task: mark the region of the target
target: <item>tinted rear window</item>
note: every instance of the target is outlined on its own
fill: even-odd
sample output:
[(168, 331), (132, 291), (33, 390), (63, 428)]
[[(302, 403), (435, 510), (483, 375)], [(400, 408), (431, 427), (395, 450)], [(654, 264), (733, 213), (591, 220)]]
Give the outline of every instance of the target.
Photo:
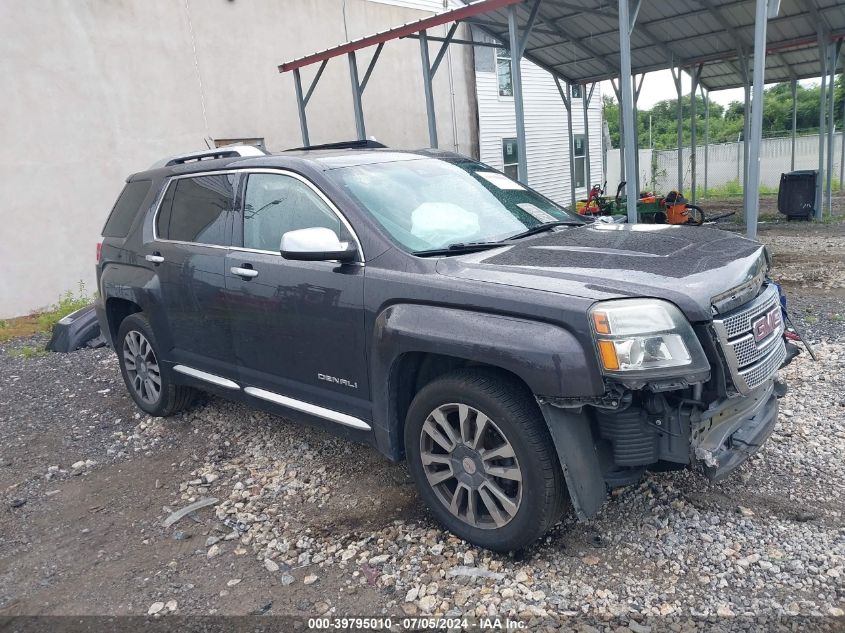
[(226, 245), (226, 226), (234, 201), (234, 174), (221, 174), (217, 175), (178, 179), (170, 184), (162, 202), (156, 225), (157, 236), (162, 239), (216, 245)]
[(116, 202), (103, 230), (103, 237), (126, 237), (137, 213), (151, 186), (151, 180), (139, 180), (127, 183)]

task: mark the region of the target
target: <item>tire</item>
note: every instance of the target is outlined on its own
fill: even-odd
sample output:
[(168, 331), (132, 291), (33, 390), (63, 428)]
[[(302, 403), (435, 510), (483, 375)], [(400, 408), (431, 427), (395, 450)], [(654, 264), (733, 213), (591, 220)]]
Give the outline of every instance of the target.
[(127, 317), (121, 322), (115, 344), (122, 375), (128, 391), (137, 405), (148, 414), (159, 417), (166, 417), (179, 412), (191, 404), (196, 394), (194, 388), (174, 383), (169, 369), (160, 362), (161, 354), (153, 331), (148, 319), (144, 313), (136, 313)]
[(421, 389), (412, 402), (406, 420), (404, 438), (408, 466), (420, 495), (442, 526), (468, 542), (498, 552), (519, 551), (534, 542), (560, 519), (566, 498), (564, 479), (550, 435), (537, 404), (523, 385), (505, 373), (483, 370), (459, 370), (436, 379)]
[(687, 224), (696, 226), (700, 226), (704, 223), (705, 219), (704, 213), (702, 209), (695, 205), (691, 205), (687, 204), (686, 209), (688, 216)]

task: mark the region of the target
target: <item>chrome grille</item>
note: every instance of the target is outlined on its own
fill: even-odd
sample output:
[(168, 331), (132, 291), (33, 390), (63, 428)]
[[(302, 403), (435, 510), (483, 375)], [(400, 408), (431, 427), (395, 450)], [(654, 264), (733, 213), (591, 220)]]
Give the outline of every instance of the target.
[(720, 320), (728, 338), (733, 338), (738, 335), (751, 331), (751, 322), (757, 317), (766, 312), (772, 307), (779, 303), (779, 298), (777, 290), (774, 286), (770, 286), (765, 291), (749, 304), (744, 305), (736, 311), (727, 315)]
[(738, 367), (744, 367), (757, 361), (769, 354), (782, 336), (782, 330), (777, 333), (772, 335), (759, 345), (754, 339), (753, 334), (748, 334), (727, 343), (732, 348)]
[(739, 372), (749, 391), (758, 387), (768, 380), (780, 367), (786, 358), (786, 349), (781, 336), (779, 343), (769, 355), (763, 360)]
[(779, 295), (775, 286), (770, 284), (757, 298), (745, 305), (714, 320), (713, 325), (726, 359), (728, 368), (736, 388), (741, 394), (746, 395), (769, 379), (779, 368), (786, 356), (786, 351), (783, 339), (783, 323), (763, 341), (756, 342), (752, 330), (752, 323), (772, 309), (779, 306)]

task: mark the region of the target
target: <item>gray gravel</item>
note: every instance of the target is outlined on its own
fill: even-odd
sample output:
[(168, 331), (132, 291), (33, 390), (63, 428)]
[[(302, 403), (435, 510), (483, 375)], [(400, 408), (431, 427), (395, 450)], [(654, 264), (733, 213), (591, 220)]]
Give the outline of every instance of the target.
[[(546, 623), (578, 617), (669, 621), (708, 616), (839, 616), (845, 603), (845, 529), (843, 523), (845, 480), (845, 344), (818, 344), (819, 364), (802, 355), (785, 373), (793, 388), (783, 401), (781, 422), (767, 447), (726, 482), (713, 486), (693, 471), (651, 474), (639, 485), (617, 490), (598, 519), (579, 525), (569, 516), (540, 544), (517, 558), (503, 557), (470, 546), (440, 529), (418, 504), (403, 467), (385, 462), (373, 451), (223, 400), (209, 399), (183, 415), (168, 420), (139, 417), (131, 406), (124, 407), (115, 361), (104, 349), (30, 359), (3, 359), (3, 409), (26, 407), (32, 425), (49, 419), (51, 399), (34, 399), (25, 387), (14, 394), (7, 387), (36, 379), (55, 385), (63, 399), (71, 396), (70, 384), (88, 397), (116, 399), (118, 414), (92, 417), (90, 425), (72, 424), (70, 437), (58, 438), (70, 449), (61, 464), (43, 464), (44, 478), (30, 485), (42, 487), (76, 475), (95, 476), (101, 463), (145, 458), (172, 445), (178, 438), (195, 437), (203, 451), (174, 485), (174, 500), (155, 521), (158, 525), (170, 511), (209, 495), (219, 499), (212, 537), (195, 544), (207, 559), (250, 558), (257, 569), (284, 585), (319, 586), (330, 579), (353, 596), (361, 584), (377, 590), (380, 600), (362, 607), (365, 613), (521, 616)], [(314, 613), (337, 614), (338, 595), (313, 602)], [(7, 435), (0, 435), (5, 460), (26, 448)], [(158, 527), (154, 539), (179, 538), (184, 522), (166, 529)], [(17, 488), (13, 498), (27, 498), (27, 488)]]

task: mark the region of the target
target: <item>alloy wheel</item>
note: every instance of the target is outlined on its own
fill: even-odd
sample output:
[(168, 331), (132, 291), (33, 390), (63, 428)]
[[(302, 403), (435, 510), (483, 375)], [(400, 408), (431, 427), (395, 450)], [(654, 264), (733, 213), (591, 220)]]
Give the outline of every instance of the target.
[(156, 356), (148, 339), (140, 331), (132, 330), (125, 335), (122, 352), (126, 372), (133, 389), (139, 398), (150, 405), (154, 405), (158, 402), (161, 395), (161, 371)]
[(474, 527), (482, 529), (498, 529), (510, 522), (517, 514), (522, 498), (522, 473), (512, 445), (500, 428), (485, 413), (465, 404), (451, 403), (439, 406), (428, 415), (422, 427), (420, 438), (420, 455), (427, 480), (438, 498), (454, 516)]

